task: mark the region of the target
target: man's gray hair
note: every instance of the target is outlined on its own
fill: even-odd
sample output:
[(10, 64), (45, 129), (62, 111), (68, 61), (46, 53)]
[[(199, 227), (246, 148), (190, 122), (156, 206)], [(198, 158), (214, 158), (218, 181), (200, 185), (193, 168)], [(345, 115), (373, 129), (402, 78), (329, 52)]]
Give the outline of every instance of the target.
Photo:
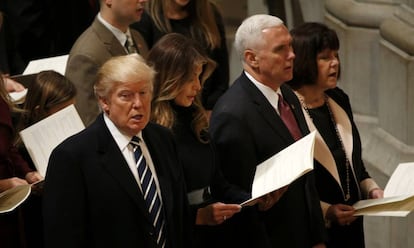
[(234, 46), (241, 60), (243, 60), (243, 54), (246, 49), (254, 49), (259, 45), (263, 43), (263, 38), (262, 31), (268, 28), (274, 27), (278, 26), (283, 25), (283, 21), (279, 18), (271, 15), (263, 14), (254, 15), (246, 18), (238, 28), (236, 32), (235, 37)]

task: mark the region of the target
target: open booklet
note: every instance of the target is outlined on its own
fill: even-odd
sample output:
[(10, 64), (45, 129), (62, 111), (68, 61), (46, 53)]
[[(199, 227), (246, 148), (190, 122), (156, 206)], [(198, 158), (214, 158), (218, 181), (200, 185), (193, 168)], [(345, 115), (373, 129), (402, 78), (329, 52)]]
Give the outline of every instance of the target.
[(386, 216), (391, 216), (406, 217), (414, 208), (414, 162), (409, 163), (403, 163), (399, 164), (391, 176), (384, 190), (384, 198), (380, 199), (371, 199), (359, 201), (352, 206), (356, 209), (356, 215)]
[(73, 104), (65, 108), (38, 122), (20, 132), (20, 135), (38, 172), (43, 176), (45, 175), (50, 154), (55, 147), (68, 137), (79, 132), (85, 128), (83, 123), (80, 118), (80, 117)]
[(22, 91), (9, 93), (11, 100), (16, 104), (20, 104), (24, 102), (27, 93), (27, 89), (38, 73), (42, 71), (49, 70), (53, 70), (63, 75), (65, 74), (66, 66), (69, 55), (62, 55), (58, 56), (39, 59), (33, 60), (29, 62), (22, 75), (14, 75), (9, 78), (18, 82), (23, 85), (26, 89)]
[(23, 202), (25, 201), (30, 194), (31, 190), (31, 185), (29, 184), (25, 184), (27, 185), (20, 185), (7, 190), (1, 193), (0, 194), (0, 214), (12, 211)]
[(241, 206), (251, 206), (257, 203), (259, 198), (269, 193), (288, 185), (300, 177), (313, 169), (313, 155), (316, 131), (313, 132), (302, 138), (260, 164), (257, 165), (252, 187), (252, 198), (242, 203)]

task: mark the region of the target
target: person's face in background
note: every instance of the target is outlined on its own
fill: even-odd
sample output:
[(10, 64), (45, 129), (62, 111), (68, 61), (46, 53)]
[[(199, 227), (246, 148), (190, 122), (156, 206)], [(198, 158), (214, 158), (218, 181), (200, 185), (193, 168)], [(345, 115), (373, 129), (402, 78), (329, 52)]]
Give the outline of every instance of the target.
[(145, 128), (150, 118), (150, 110), (152, 94), (150, 82), (137, 82), (131, 79), (129, 83), (118, 83), (114, 85), (108, 96), (99, 98), (99, 101), (103, 110), (115, 125), (121, 132), (130, 136), (136, 135), (140, 131)]
[(321, 52), (317, 54), (317, 59), (316, 57), (317, 63), (318, 72), (317, 85), (323, 90), (330, 89), (336, 87), (338, 78), (339, 68), (340, 63), (339, 60), (338, 50), (325, 49)]
[(291, 44), (292, 38), (287, 28), (283, 25), (269, 28), (262, 31), (263, 38), (263, 42), (255, 51), (255, 65), (257, 66), (256, 70), (259, 76), (259, 81), (273, 89), (277, 89), (283, 83), (291, 79), (293, 75), (293, 61), (295, 57)]
[(190, 81), (187, 82), (183, 85), (179, 91), (178, 95), (175, 97), (174, 101), (178, 106), (187, 107), (191, 106), (199, 92), (201, 91), (201, 87), (200, 76), (202, 72), (202, 65), (197, 65), (199, 66), (196, 66), (192, 77)]
[(144, 11), (144, 6), (147, 1), (148, 0), (105, 0), (105, 4), (110, 8), (113, 14), (113, 17), (117, 19), (109, 23), (120, 23), (123, 25), (129, 25), (140, 20), (142, 15)]

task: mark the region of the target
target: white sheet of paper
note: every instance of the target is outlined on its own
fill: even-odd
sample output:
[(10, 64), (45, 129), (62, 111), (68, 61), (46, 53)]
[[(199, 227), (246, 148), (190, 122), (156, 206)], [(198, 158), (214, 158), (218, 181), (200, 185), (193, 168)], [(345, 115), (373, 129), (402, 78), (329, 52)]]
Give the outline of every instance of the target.
[(26, 87), (24, 90), (17, 92), (12, 92), (8, 93), (13, 103), (18, 104), (23, 103), (28, 91), (28, 90)]
[(252, 198), (249, 200), (242, 203), (241, 206), (250, 206), (255, 204), (258, 198), (266, 194), (274, 191), (288, 185), (306, 173), (313, 169), (313, 155), (316, 131), (314, 131), (281, 151), (268, 159), (257, 166), (252, 187)]
[(44, 177), (47, 167), (49, 157), (53, 149), (64, 140), (70, 136), (79, 132), (85, 128), (83, 123), (80, 118), (80, 117), (73, 104), (21, 131), (20, 134), (25, 145), (39, 173)]
[(371, 199), (359, 201), (352, 206), (357, 210), (356, 215), (387, 216), (398, 216), (403, 217), (408, 215), (414, 208), (414, 162), (409, 163), (403, 163), (399, 164), (391, 176), (384, 190), (384, 198), (380, 199)]
[(52, 57), (30, 61), (28, 65), (25, 69), (23, 73), (23, 75), (38, 73), (45, 70), (53, 70), (63, 75), (65, 74), (66, 66), (68, 58), (69, 55), (62, 55), (60, 56)]

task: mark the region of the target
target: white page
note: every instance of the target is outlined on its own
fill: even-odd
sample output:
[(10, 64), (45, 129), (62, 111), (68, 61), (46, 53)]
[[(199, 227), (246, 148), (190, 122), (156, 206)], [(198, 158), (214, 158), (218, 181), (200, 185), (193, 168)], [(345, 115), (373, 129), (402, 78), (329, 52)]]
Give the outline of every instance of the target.
[(403, 163), (399, 164), (391, 176), (384, 190), (384, 197), (396, 196), (401, 195), (414, 195), (414, 162), (409, 163)]
[(19, 104), (23, 103), (27, 94), (28, 90), (26, 87), (24, 90), (17, 92), (10, 92), (8, 93), (11, 99), (14, 104)]
[(254, 205), (257, 198), (288, 185), (301, 176), (313, 169), (313, 156), (315, 137), (316, 132), (314, 130), (313, 132), (304, 137), (276, 154), (257, 166), (252, 187), (252, 198), (240, 205), (247, 206)]
[[(384, 190), (384, 198), (380, 199), (371, 199), (359, 201), (352, 206), (357, 210), (356, 215), (389, 216), (397, 216), (404, 217), (411, 211), (414, 209), (414, 163), (403, 163), (399, 164), (391, 176)], [(371, 209), (363, 209), (368, 207)]]
[(66, 66), (68, 58), (69, 55), (62, 55), (60, 56), (52, 57), (30, 61), (23, 73), (23, 75), (38, 73), (45, 70), (53, 70), (63, 75), (65, 74)]
[(28, 198), (27, 197), (31, 194), (31, 184), (25, 184), (27, 185), (22, 185), (16, 186), (1, 193), (0, 194), (0, 214), (12, 211)]
[(84, 129), (84, 125), (79, 116), (73, 104), (21, 131), (20, 134), (25, 145), (39, 173), (43, 176), (45, 176), (47, 166), (50, 154), (55, 147), (68, 137)]

